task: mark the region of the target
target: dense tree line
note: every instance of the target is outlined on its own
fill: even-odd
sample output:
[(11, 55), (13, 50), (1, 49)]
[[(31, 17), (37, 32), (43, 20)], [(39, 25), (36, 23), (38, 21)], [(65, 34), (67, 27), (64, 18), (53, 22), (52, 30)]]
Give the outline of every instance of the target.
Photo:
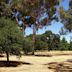
[[(60, 51), (65, 50), (72, 50), (72, 46), (71, 48), (72, 44), (71, 46), (72, 41), (71, 40), (69, 44), (65, 38), (60, 39), (60, 35), (59, 34), (55, 34), (50, 31), (46, 31), (44, 34), (40, 35), (36, 35), (36, 41), (35, 46), (35, 50), (49, 50), (47, 51), (54, 50), (62, 50)], [(32, 39), (32, 35), (30, 35), (25, 38), (29, 39), (30, 42)]]

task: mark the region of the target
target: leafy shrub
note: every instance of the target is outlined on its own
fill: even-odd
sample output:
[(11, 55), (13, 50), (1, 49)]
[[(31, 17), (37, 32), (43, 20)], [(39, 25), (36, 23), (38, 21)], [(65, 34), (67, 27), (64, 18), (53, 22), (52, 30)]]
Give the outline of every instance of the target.
[(32, 52), (33, 43), (32, 42), (28, 40), (24, 40), (23, 45), (22, 43), (24, 53), (27, 55), (29, 52)]

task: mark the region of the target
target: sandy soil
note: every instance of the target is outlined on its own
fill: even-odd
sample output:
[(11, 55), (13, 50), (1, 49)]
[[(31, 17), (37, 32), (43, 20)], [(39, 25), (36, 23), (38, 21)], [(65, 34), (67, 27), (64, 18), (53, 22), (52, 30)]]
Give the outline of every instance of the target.
[[(63, 62), (69, 59), (72, 59), (72, 55), (63, 55), (59, 56), (61, 55), (57, 56), (59, 55), (55, 56), (57, 55), (54, 56), (54, 54), (57, 54), (55, 53), (59, 54), (63, 54), (60, 52), (61, 53), (57, 52), (50, 52), (50, 54), (53, 54), (53, 56), (51, 57), (44, 57), (30, 56), (22, 56), (20, 59), (20, 61), (31, 63), (31, 65), (26, 65), (26, 64), (18, 66), (19, 67), (0, 67), (0, 72), (55, 72), (52, 70), (48, 69), (48, 66), (46, 65), (43, 64), (47, 64), (51, 62)], [(10, 60), (18, 61), (17, 57), (15, 56), (10, 56)], [(0, 58), (0, 60), (6, 60), (6, 57), (2, 57), (4, 58)], [(67, 53), (69, 54), (72, 53), (72, 52), (66, 52), (64, 53), (63, 51), (64, 54)]]

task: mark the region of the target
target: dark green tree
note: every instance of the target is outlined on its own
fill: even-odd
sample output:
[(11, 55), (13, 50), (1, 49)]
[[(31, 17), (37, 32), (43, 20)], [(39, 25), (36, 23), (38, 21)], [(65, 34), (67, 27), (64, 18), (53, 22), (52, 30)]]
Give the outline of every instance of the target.
[(64, 50), (68, 50), (68, 44), (65, 38), (63, 36), (63, 38), (60, 43), (60, 50), (63, 51)]
[(25, 40), (24, 38), (22, 45), (22, 49), (24, 53), (24, 54), (29, 55), (27, 54), (31, 52), (32, 54), (33, 46), (33, 42), (31, 41), (27, 38)]
[(9, 54), (12, 53), (12, 50), (16, 51), (14, 52), (13, 53), (17, 55), (20, 54), (21, 48), (21, 44), (23, 37), (21, 31), (19, 31), (15, 23), (15, 22), (8, 18), (3, 17), (1, 18), (0, 19), (0, 46), (2, 49), (2, 51), (6, 53), (7, 57), (7, 61), (9, 61)]
[(47, 43), (43, 40), (43, 36), (41, 35), (36, 35), (35, 48), (35, 50), (47, 50)]
[(51, 43), (51, 49), (54, 50), (59, 50), (60, 42), (60, 35), (58, 34), (54, 34), (53, 39)]
[(72, 40), (71, 38), (69, 45), (69, 49), (67, 50), (72, 50)]

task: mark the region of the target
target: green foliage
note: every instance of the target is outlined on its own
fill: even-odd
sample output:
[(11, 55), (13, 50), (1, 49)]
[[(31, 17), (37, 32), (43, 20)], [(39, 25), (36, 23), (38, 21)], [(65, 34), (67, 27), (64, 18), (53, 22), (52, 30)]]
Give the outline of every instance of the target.
[(58, 50), (59, 49), (60, 41), (60, 36), (58, 34), (54, 34), (54, 38), (53, 38), (51, 46), (52, 46), (52, 50)]
[[(45, 33), (40, 35), (36, 35), (35, 48), (35, 50), (62, 50), (60, 51), (65, 50), (72, 50), (72, 41), (69, 43), (67, 42), (65, 38), (64, 37), (61, 41), (60, 39), (60, 35), (59, 34), (55, 34), (50, 31), (46, 31)], [(30, 35), (30, 36), (25, 37), (31, 41), (32, 41), (32, 36), (34, 35)], [(48, 36), (48, 40), (47, 38)]]
[(8, 18), (3, 17), (1, 18), (0, 19), (0, 47), (2, 48), (3, 52), (6, 52), (11, 53), (12, 51), (10, 50), (16, 49), (13, 51), (16, 51), (12, 53), (19, 54), (21, 50), (21, 48), (20, 50), (21, 46), (21, 43), (23, 38), (22, 34), (18, 29), (14, 21), (13, 21)]
[(51, 31), (47, 31), (43, 34), (47, 37), (51, 37), (49, 36), (53, 34)]
[(67, 50), (72, 50), (72, 41), (70, 41), (69, 45), (69, 49)]
[(68, 32), (72, 32), (72, 0), (70, 0), (69, 9), (65, 11), (63, 8), (60, 8), (61, 17), (64, 25), (65, 30)]
[(60, 43), (60, 48), (58, 49), (63, 50), (68, 50), (68, 44), (65, 38), (63, 38)]
[(28, 40), (29, 39), (24, 39), (22, 45), (23, 50), (26, 55), (30, 52), (32, 52), (33, 44), (33, 42)]
[[(60, 36), (58, 34), (54, 34), (50, 31), (46, 31), (44, 34), (40, 35), (36, 35), (35, 48), (35, 50), (46, 50), (44, 49), (49, 50), (58, 50), (59, 48), (60, 40)], [(32, 35), (31, 35), (26, 38), (30, 39), (28, 38), (32, 39)], [(48, 39), (47, 40), (47, 38), (48, 38)]]
[(48, 50), (50, 51), (51, 50), (57, 50), (59, 46), (60, 36), (58, 34), (54, 34), (50, 31), (47, 31), (43, 34), (45, 35), (45, 39), (43, 39), (47, 42), (48, 46)]
[(48, 46), (46, 42), (40, 40), (36, 40), (35, 45), (35, 50), (47, 50), (47, 46)]

